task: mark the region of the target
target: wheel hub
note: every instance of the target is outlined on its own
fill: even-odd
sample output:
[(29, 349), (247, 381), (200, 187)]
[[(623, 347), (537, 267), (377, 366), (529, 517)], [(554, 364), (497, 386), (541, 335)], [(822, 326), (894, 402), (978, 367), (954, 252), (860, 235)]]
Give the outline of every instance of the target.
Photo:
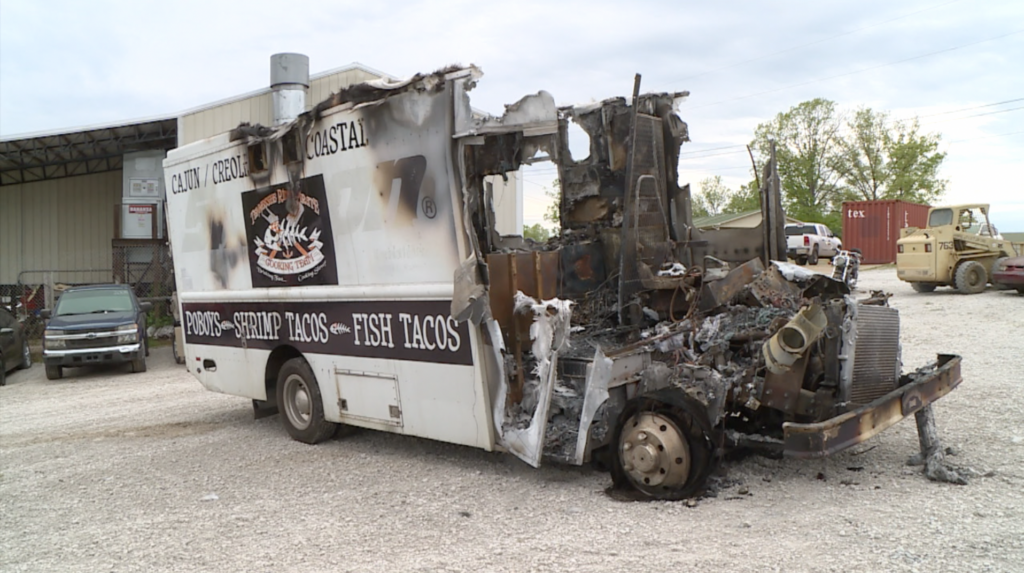
[(303, 380), (298, 376), (291, 376), (285, 382), (285, 402), (284, 406), (287, 414), (294, 426), (300, 429), (306, 428), (310, 423), (312, 413), (310, 396), (307, 388)]
[(643, 412), (629, 418), (621, 432), (619, 445), (622, 468), (633, 483), (641, 490), (656, 488), (670, 490), (683, 487), (686, 483), (690, 470), (690, 449), (685, 437), (673, 420), (661, 413)]

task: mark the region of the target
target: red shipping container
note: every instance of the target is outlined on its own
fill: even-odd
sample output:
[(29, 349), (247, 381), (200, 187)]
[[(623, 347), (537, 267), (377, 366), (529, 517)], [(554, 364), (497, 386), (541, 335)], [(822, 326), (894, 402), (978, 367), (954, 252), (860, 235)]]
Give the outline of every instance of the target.
[(845, 249), (857, 248), (861, 250), (864, 264), (881, 264), (894, 263), (896, 259), (896, 243), (900, 236), (900, 229), (908, 227), (926, 227), (929, 206), (896, 200), (881, 200), (877, 201), (843, 202), (842, 244)]

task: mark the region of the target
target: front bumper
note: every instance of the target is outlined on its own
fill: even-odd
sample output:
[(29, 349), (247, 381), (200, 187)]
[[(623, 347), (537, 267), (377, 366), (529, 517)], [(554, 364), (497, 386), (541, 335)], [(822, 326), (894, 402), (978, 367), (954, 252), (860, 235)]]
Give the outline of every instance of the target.
[(831, 455), (865, 441), (942, 397), (962, 382), (960, 367), (961, 357), (954, 355), (939, 355), (937, 361), (904, 378), (905, 382), (900, 387), (868, 404), (822, 422), (809, 424), (787, 423), (783, 424), (784, 436), (783, 452), (786, 457), (803, 458), (818, 458)]
[(44, 350), (44, 363), (48, 365), (72, 367), (99, 364), (114, 364), (128, 362), (140, 358), (144, 350), (140, 342), (124, 345), (96, 348), (64, 350)]

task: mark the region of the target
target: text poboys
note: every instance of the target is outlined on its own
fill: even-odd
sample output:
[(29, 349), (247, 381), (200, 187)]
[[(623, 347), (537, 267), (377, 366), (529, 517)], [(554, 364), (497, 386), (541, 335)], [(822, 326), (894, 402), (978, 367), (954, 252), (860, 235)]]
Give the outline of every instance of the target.
[(440, 301), (392, 302), (352, 302), (325, 303), (257, 304), (234, 303), (222, 304), (195, 303), (183, 305), (183, 323), (187, 343), (272, 349), (281, 344), (293, 345), (301, 350), (320, 353), (459, 363), (469, 359), (466, 343), (468, 331), (447, 313), (449, 303)]

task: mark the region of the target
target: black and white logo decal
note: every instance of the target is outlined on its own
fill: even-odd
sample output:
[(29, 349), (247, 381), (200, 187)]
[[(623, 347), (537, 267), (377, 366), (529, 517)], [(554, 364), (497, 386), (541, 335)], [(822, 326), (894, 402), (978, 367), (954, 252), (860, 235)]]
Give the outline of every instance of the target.
[(283, 185), (243, 193), (242, 197), (253, 287), (267, 287), (319, 285), (333, 285), (338, 283), (333, 247), (333, 237), (322, 175), (300, 180), (297, 192), (291, 192)]

